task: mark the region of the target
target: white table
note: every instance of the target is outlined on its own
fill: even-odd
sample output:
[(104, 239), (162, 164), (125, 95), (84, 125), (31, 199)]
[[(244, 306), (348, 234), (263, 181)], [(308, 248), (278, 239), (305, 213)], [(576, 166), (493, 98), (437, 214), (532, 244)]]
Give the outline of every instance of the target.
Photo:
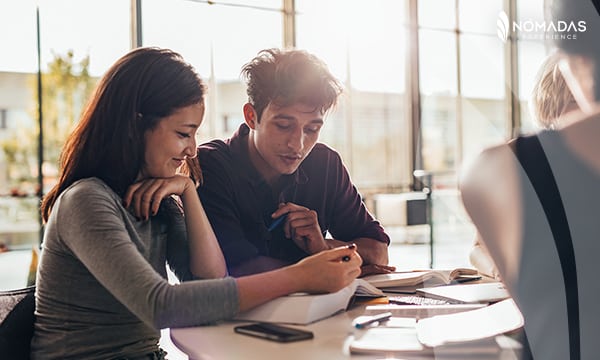
[[(393, 357), (353, 355), (349, 353), (348, 346), (353, 338), (352, 320), (363, 313), (364, 307), (358, 306), (350, 310), (306, 326), (296, 326), (314, 332), (314, 339), (289, 343), (279, 343), (235, 333), (234, 326), (248, 322), (236, 322), (230, 321), (219, 323), (218, 325), (186, 328), (174, 329), (170, 331), (172, 341), (179, 349), (188, 355), (191, 360), (233, 360), (274, 359), (297, 360), (324, 359), (328, 360), (345, 359), (379, 359), (388, 358), (417, 359), (468, 358), (468, 356), (451, 357), (431, 356), (414, 356), (410, 357), (402, 356)], [(485, 359), (518, 359), (512, 351), (504, 351), (499, 354)]]

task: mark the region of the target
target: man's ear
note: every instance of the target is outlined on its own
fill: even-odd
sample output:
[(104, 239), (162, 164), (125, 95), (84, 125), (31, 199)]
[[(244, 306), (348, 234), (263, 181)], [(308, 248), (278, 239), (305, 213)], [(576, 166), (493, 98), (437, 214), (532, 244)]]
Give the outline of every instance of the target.
[(243, 107), (243, 112), (245, 121), (249, 128), (254, 130), (258, 121), (257, 116), (257, 114), (254, 108), (250, 103), (246, 103)]

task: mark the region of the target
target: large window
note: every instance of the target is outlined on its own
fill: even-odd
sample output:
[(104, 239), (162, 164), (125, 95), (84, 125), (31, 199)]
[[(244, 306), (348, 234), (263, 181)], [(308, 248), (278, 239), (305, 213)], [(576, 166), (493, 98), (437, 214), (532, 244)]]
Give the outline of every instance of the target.
[[(0, 3), (0, 47), (4, 50), (0, 59), (0, 106), (3, 125), (0, 129), (0, 243), (12, 248), (24, 247), (39, 243), (39, 194), (47, 191), (56, 180), (60, 150), (66, 136), (79, 117), (82, 108), (96, 80), (114, 61), (130, 48), (129, 2), (120, 0), (87, 1), (69, 0), (21, 1)], [(43, 113), (43, 152), (40, 157), (39, 147), (38, 104), (38, 31), (40, 42), (40, 61)], [(39, 26), (36, 12), (39, 8)], [(43, 177), (38, 176), (41, 167)]]
[[(496, 20), (504, 2), (497, 0), (484, 2), (469, 0), (444, 1), (420, 0), (418, 4), (419, 24), (419, 39), (420, 83), (422, 111), (421, 125), (423, 167), (428, 171), (445, 174), (452, 173), (459, 169), (464, 160), (479, 153), (484, 147), (503, 141), (507, 138), (506, 118), (505, 81), (503, 44), (496, 35)], [(445, 177), (451, 186), (455, 186), (456, 176)]]

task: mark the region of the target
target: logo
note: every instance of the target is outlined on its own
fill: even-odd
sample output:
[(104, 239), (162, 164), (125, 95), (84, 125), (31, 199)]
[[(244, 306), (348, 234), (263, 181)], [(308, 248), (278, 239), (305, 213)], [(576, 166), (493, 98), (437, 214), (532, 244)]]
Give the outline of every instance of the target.
[(529, 19), (510, 22), (507, 15), (504, 11), (500, 11), (496, 22), (497, 28), (497, 34), (500, 40), (504, 43), (508, 40), (511, 33), (518, 35), (519, 38), (526, 39), (534, 39), (549, 40), (564, 39), (573, 40), (577, 39), (577, 34), (587, 30), (587, 26), (585, 21), (565, 21), (561, 20), (553, 21), (538, 21)]
[(504, 44), (507, 41), (510, 29), (509, 24), (509, 20), (507, 14), (503, 11), (501, 11), (498, 16), (497, 23), (497, 34), (501, 41), (502, 40)]

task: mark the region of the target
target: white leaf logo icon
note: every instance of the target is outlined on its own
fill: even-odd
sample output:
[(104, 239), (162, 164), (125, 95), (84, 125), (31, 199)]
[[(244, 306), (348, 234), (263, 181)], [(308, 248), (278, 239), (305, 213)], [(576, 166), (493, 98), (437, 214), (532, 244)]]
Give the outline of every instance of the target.
[(506, 13), (504, 11), (500, 11), (498, 16), (497, 23), (497, 34), (500, 39), (505, 43), (507, 42), (508, 36), (510, 30), (508, 17)]

